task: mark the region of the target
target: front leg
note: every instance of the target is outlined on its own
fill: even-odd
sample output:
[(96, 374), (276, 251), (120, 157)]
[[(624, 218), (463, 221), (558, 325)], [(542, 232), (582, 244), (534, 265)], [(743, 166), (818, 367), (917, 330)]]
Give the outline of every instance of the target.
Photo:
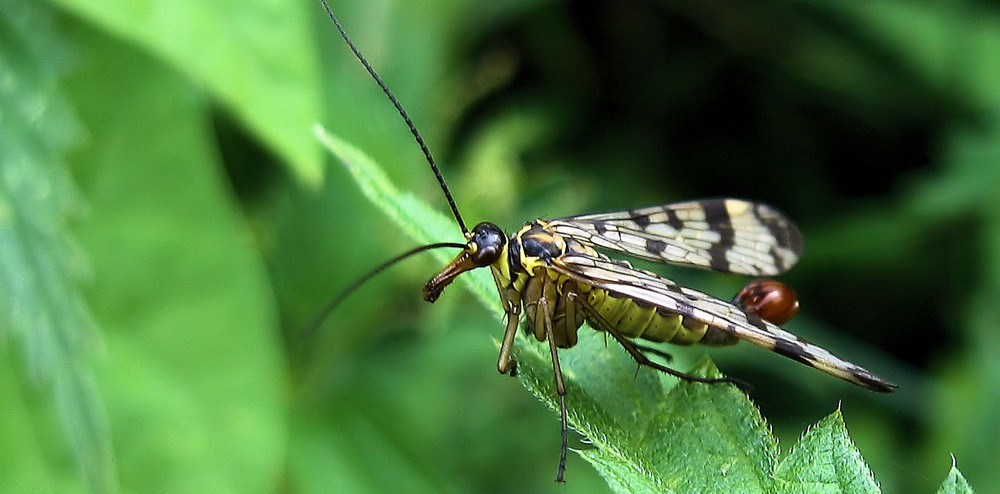
[(516, 363), (511, 356), (520, 318), (521, 306), (518, 298), (509, 298), (506, 296), (502, 296), (504, 308), (507, 320), (506, 328), (500, 350), (497, 370), (502, 374), (507, 374), (514, 376), (516, 372)]

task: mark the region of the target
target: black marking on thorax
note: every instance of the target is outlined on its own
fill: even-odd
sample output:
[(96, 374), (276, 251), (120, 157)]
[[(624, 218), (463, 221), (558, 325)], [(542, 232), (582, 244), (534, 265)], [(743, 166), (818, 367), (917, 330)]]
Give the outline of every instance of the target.
[(543, 223), (536, 221), (527, 223), (517, 232), (511, 235), (508, 244), (508, 260), (512, 282), (517, 280), (520, 276), (528, 274), (529, 270), (538, 265), (539, 260), (544, 264), (549, 264), (551, 260), (565, 254), (566, 244), (562, 237), (548, 230)]
[(525, 270), (521, 262), (521, 243), (518, 238), (517, 234), (512, 234), (509, 239), (508, 246), (508, 254), (507, 259), (511, 277), (511, 282), (514, 283), (519, 275), (525, 273)]
[(557, 242), (557, 237), (552, 233), (536, 222), (526, 224), (531, 227), (519, 235), (520, 243), (523, 250), (523, 256), (526, 258), (532, 257), (541, 259), (547, 261), (564, 254), (565, 244)]

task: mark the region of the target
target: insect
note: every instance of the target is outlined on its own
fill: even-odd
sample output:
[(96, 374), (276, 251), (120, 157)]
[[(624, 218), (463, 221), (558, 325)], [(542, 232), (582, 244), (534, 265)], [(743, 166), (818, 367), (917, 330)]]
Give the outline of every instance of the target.
[[(326, 0), (320, 0), (345, 42), (396, 108), (419, 145), (465, 237), (465, 243), (441, 243), (419, 247), (386, 262), (351, 286), (345, 294), (388, 266), (417, 253), (436, 248), (461, 248), (461, 252), (423, 286), (423, 299), (433, 303), (453, 280), (467, 271), (487, 267), (492, 273), (507, 322), (496, 367), (501, 374), (515, 374), (514, 341), (521, 323), (539, 341), (548, 343), (556, 390), (560, 402), (561, 448), (556, 480), (563, 482), (568, 448), (568, 425), (565, 384), (559, 362), (559, 350), (572, 348), (584, 323), (616, 340), (638, 363), (691, 382), (744, 384), (732, 378), (706, 378), (683, 373), (651, 360), (645, 352), (663, 354), (633, 341), (639, 339), (655, 343), (730, 345), (744, 340), (875, 392), (892, 392), (896, 385), (778, 327), (796, 313), (798, 304), (794, 290), (776, 281), (762, 280), (748, 284), (731, 303), (671, 281), (604, 254), (612, 252), (656, 262), (746, 276), (776, 276), (795, 266), (802, 253), (802, 237), (798, 228), (779, 211), (765, 204), (732, 198), (705, 199), (610, 212), (531, 221), (509, 236), (493, 223), (481, 222), (469, 230), (434, 159), (408, 114), (343, 29)], [(321, 321), (343, 297), (342, 293), (318, 316)]]

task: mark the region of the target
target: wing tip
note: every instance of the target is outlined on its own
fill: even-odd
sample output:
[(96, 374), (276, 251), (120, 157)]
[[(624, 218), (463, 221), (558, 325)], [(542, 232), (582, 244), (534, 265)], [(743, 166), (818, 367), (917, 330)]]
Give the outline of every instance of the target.
[(856, 373), (851, 376), (857, 378), (848, 380), (866, 389), (876, 392), (888, 394), (894, 392), (898, 386), (897, 384), (886, 380), (878, 376), (869, 373), (861, 374)]

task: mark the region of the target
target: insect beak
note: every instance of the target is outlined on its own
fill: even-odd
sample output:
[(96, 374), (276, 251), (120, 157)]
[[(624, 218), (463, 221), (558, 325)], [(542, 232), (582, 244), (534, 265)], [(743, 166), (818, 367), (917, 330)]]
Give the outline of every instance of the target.
[(465, 272), (479, 267), (472, 259), (471, 255), (468, 251), (464, 251), (448, 264), (436, 275), (424, 285), (423, 292), (423, 299), (429, 302), (434, 302), (440, 295), (445, 287), (451, 283), (457, 276)]

